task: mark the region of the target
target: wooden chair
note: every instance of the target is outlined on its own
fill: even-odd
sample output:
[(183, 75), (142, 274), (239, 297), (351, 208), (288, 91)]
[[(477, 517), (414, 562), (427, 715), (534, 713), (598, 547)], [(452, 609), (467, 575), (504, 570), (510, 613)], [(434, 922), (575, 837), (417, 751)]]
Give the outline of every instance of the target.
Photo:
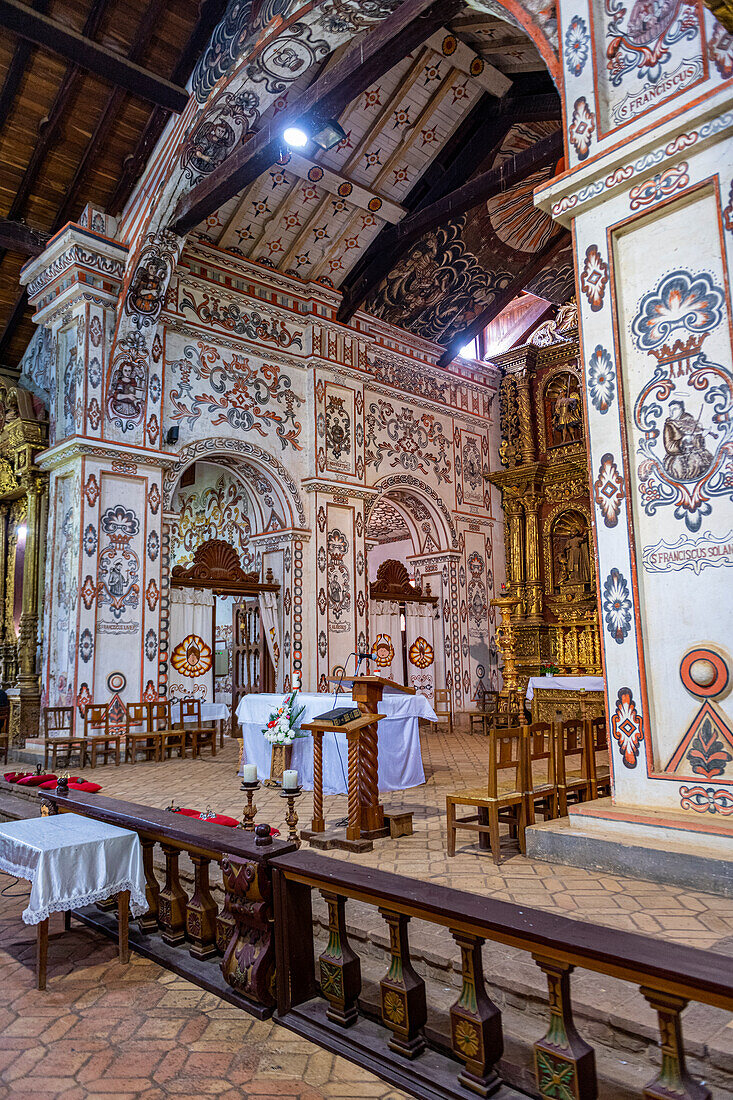
[(185, 758), (186, 752), (186, 734), (180, 724), (173, 721), (173, 711), (175, 704), (169, 701), (162, 700), (157, 702), (148, 704), (149, 708), (151, 726), (157, 733), (160, 745), (160, 757), (162, 761), (164, 752), (169, 760), (175, 748), (180, 758)]
[(179, 703), (180, 711), (180, 726), (185, 732), (186, 745), (191, 744), (193, 758), (200, 756), (201, 748), (208, 745), (211, 749), (212, 756), (216, 756), (216, 744), (217, 732), (215, 727), (202, 725), (200, 699), (181, 699)]
[[(501, 863), (500, 838), (500, 824), (509, 824), (510, 833), (517, 836), (521, 853), (525, 852), (525, 830), (527, 825), (524, 729), (503, 730), (491, 729), (489, 733), (489, 761), (486, 787), (456, 792), (446, 797), (448, 856), (455, 856), (456, 829), (467, 829), (479, 833), (479, 846), (484, 849), (490, 847), (495, 864)], [(456, 806), (474, 806), (477, 813), (461, 818), (456, 817)]]
[(524, 727), (526, 791), (528, 825), (534, 824), (539, 813), (545, 821), (558, 816), (557, 803), (556, 757), (553, 727), (550, 723), (537, 722)]
[(103, 761), (106, 765), (109, 756), (114, 755), (115, 766), (119, 766), (120, 760), (120, 746), (122, 735), (118, 733), (111, 733), (109, 722), (109, 704), (97, 704), (89, 703), (84, 712), (84, 735), (87, 746), (91, 749), (90, 758), (91, 769), (95, 768), (98, 754), (102, 755)]
[[(591, 799), (611, 794), (610, 764), (607, 762), (611, 756), (607, 736), (607, 726), (605, 716), (599, 716), (594, 718), (586, 720), (586, 726), (588, 745), (588, 759), (590, 775)], [(598, 764), (598, 753), (603, 753), (604, 761)]]
[(63, 751), (66, 755), (64, 766), (69, 766), (72, 755), (76, 750), (79, 756), (79, 766), (83, 767), (87, 757), (87, 745), (84, 736), (74, 736), (74, 707), (46, 707), (43, 712), (44, 732), (44, 768), (48, 771), (49, 761), (51, 755), (51, 767), (55, 770), (57, 766), (57, 756)]
[(585, 721), (579, 717), (561, 722), (557, 718), (554, 724), (555, 732), (556, 770), (558, 790), (558, 804), (560, 816), (567, 816), (569, 803), (588, 800), (591, 790), (588, 745)]
[(469, 732), (473, 734), (478, 728), (478, 732), (485, 735), (487, 732), (486, 717), (496, 713), (498, 708), (499, 692), (486, 689), (477, 700), (477, 711), (469, 713)]
[(433, 722), (433, 727), (436, 733), (438, 732), (438, 723), (443, 719), (447, 719), (448, 723), (448, 729), (453, 733), (453, 708), (451, 704), (450, 693), (447, 688), (436, 688), (433, 694), (433, 709), (437, 716), (437, 721)]
[(146, 760), (152, 759), (157, 760), (161, 758), (161, 740), (160, 735), (153, 731), (150, 719), (150, 704), (145, 702), (127, 704), (126, 711), (125, 743), (124, 760), (136, 764), (138, 751), (142, 751)]

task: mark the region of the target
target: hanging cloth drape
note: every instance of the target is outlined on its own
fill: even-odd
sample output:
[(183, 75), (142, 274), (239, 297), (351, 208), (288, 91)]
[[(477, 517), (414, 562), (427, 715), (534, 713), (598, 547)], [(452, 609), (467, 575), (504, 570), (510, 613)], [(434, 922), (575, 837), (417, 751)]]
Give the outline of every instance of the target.
[(396, 601), (382, 600), (370, 601), (370, 646), (374, 659), (374, 672), (379, 675), (403, 683), (401, 644), (400, 613), (399, 605)]
[(261, 625), (266, 641), (268, 650), (275, 674), (275, 689), (278, 693), (283, 690), (283, 666), (280, 658), (281, 654), (281, 645), (277, 598), (276, 592), (260, 592), (259, 597), (259, 609)]
[(212, 639), (214, 594), (208, 590), (177, 587), (173, 584), (171, 591), (170, 635), (172, 644), (169, 675), (169, 698), (174, 701), (183, 698), (196, 698), (203, 702), (213, 702), (214, 695)]
[(406, 625), (407, 673), (408, 685), (425, 696), (432, 705), (434, 697), (435, 679), (434, 620), (434, 609), (432, 605), (406, 602), (405, 609)]

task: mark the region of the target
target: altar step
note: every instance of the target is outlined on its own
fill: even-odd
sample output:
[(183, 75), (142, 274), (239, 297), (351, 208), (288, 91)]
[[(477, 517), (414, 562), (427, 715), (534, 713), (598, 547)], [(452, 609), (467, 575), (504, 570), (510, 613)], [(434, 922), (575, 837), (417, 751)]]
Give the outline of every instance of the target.
[(568, 817), (544, 822), (528, 828), (526, 833), (527, 857), (614, 874), (628, 875), (654, 882), (713, 893), (733, 899), (733, 819), (707, 814), (703, 816), (616, 805), (606, 798), (571, 807)]

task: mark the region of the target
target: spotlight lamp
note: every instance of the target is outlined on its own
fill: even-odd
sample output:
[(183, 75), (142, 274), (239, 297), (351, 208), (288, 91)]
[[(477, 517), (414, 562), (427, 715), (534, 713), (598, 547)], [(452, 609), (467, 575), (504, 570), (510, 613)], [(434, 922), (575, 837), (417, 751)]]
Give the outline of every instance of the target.
[(312, 134), (312, 140), (325, 151), (329, 150), (340, 143), (346, 137), (346, 133), (340, 125), (337, 120), (332, 119), (326, 121), (318, 131)]
[(309, 136), (305, 129), (299, 126), (288, 126), (283, 133), (283, 139), (290, 147), (300, 149), (305, 147), (308, 142)]

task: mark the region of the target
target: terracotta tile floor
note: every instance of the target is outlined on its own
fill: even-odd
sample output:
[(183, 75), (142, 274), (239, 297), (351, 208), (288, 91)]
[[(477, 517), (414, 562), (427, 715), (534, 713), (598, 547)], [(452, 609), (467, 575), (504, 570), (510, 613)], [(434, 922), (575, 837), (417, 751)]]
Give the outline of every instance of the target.
[[(35, 930), (20, 922), (25, 900), (0, 896), (0, 1098), (39, 1100), (197, 1100), (209, 1096), (224, 1100), (282, 1100), (408, 1100), (404, 1094), (350, 1063), (327, 1052), (271, 1022), (260, 1022), (133, 952), (129, 966), (118, 964), (114, 944), (73, 921), (70, 933), (63, 933), (63, 917), (52, 917), (47, 991), (36, 991), (34, 972)], [(15, 895), (28, 885), (13, 886), (10, 877), (0, 874), (0, 891), (9, 888)]]
[[(497, 868), (489, 853), (479, 852), (471, 834), (459, 832), (457, 854), (452, 860), (446, 856), (445, 793), (481, 782), (486, 770), (486, 740), (481, 736), (439, 727), (437, 734), (428, 729), (422, 732), (422, 750), (427, 781), (424, 786), (382, 795), (385, 808), (394, 812), (414, 811), (414, 836), (376, 842), (373, 852), (355, 855), (333, 850), (330, 855), (412, 877), (608, 925), (709, 949), (733, 935), (733, 899), (584, 869), (557, 865), (513, 855)], [(87, 775), (103, 785), (103, 794), (155, 806), (177, 805), (214, 810), (240, 818), (244, 801), (237, 776), (238, 744), (226, 738), (224, 749), (212, 757), (98, 767)], [(258, 822), (265, 821), (285, 832), (285, 803), (278, 792), (264, 787), (257, 793)], [(346, 815), (346, 796), (325, 797), (327, 823)], [(313, 797), (306, 791), (297, 803), (301, 828), (309, 825)]]

